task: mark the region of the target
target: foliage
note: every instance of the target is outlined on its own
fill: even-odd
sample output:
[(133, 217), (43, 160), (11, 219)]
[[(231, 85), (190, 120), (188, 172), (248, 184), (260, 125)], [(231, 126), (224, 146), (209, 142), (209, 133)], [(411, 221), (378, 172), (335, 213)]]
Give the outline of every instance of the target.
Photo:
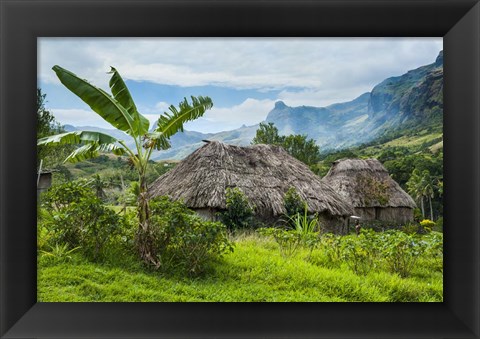
[(422, 227), (423, 231), (428, 233), (432, 231), (435, 226), (435, 222), (432, 221), (428, 219), (425, 219), (420, 222), (420, 226)]
[(422, 240), (425, 245), (425, 254), (431, 258), (432, 258), (436, 265), (435, 269), (439, 271), (443, 272), (443, 233), (434, 231), (432, 231), (423, 238)]
[[(63, 160), (73, 149), (73, 147), (69, 145), (39, 145), (37, 148), (37, 168), (39, 167), (41, 159), (43, 161), (42, 168), (45, 169), (55, 170), (53, 178), (55, 182), (57, 181), (64, 182), (71, 179), (71, 173), (63, 166), (61, 164)], [(45, 108), (46, 98), (46, 94), (43, 94), (40, 88), (37, 88), (37, 99), (36, 103), (37, 113), (37, 137), (41, 138), (64, 132), (63, 128), (55, 119), (52, 113)]]
[(123, 219), (113, 211), (105, 207), (92, 190), (87, 187), (84, 182), (70, 182), (65, 184), (54, 187), (49, 191), (44, 194), (43, 205), (44, 210), (40, 228), (47, 230), (42, 232), (47, 233), (51, 236), (50, 243), (57, 244), (63, 244), (71, 248), (81, 247), (82, 252), (87, 256), (94, 260), (99, 259), (102, 255), (105, 244), (122, 230)]
[(291, 257), (296, 253), (299, 248), (301, 244), (301, 234), (300, 234), (294, 230), (287, 230), (280, 228), (269, 227), (271, 228), (259, 228), (257, 231), (260, 235), (273, 237), (278, 245), (281, 255), (286, 258)]
[(253, 223), (254, 209), (255, 207), (251, 205), (244, 193), (237, 187), (232, 188), (228, 187), (226, 189), (226, 209), (224, 212), (220, 212), (219, 215), (221, 220), (227, 227), (230, 231), (234, 231), (240, 229), (252, 227)]
[(307, 213), (307, 206), (305, 205), (304, 210), (304, 214), (297, 213), (297, 214), (289, 218), (290, 224), (294, 226), (294, 230), (287, 230), (280, 228), (261, 228), (258, 230), (259, 234), (266, 236), (272, 236), (278, 244), (283, 257), (290, 257), (294, 255), (299, 247), (309, 248), (310, 254), (320, 241), (319, 234), (319, 226), (317, 214), (310, 216)]
[(307, 135), (288, 135), (283, 139), (282, 147), (291, 155), (297, 159), (308, 165), (313, 165), (317, 163), (320, 159), (320, 150), (314, 139), (307, 139)]
[(256, 132), (256, 134), (252, 141), (252, 144), (269, 144), (281, 146), (292, 156), (310, 166), (316, 164), (320, 159), (320, 151), (318, 146), (313, 139), (307, 139), (307, 135), (296, 135), (280, 136), (278, 130), (273, 123), (260, 123), (259, 128)]
[(252, 145), (260, 144), (282, 145), (284, 138), (279, 135), (279, 132), (276, 126), (274, 126), (274, 123), (270, 123), (260, 122), (258, 130), (257, 128), (256, 134), (252, 141)]
[[(305, 202), (303, 201), (299, 195), (294, 187), (290, 187), (285, 194), (284, 199), (284, 207), (286, 212), (285, 213), (286, 217), (289, 218), (294, 216), (303, 211)], [(293, 223), (291, 226), (294, 227)]]
[[(37, 301), (42, 302), (238, 302), (440, 302), (444, 300), (443, 277), (431, 256), (426, 255), (419, 258), (410, 276), (403, 278), (382, 269), (372, 271), (366, 275), (358, 275), (341, 262), (333, 267), (325, 262), (325, 254), (326, 246), (320, 246), (313, 251), (309, 260), (304, 260), (310, 250), (300, 248), (297, 255), (286, 259), (278, 252), (278, 246), (273, 238), (260, 236), (256, 231), (233, 239), (235, 243), (235, 252), (224, 255), (222, 260), (214, 262), (201, 277), (182, 277), (148, 270), (127, 252), (120, 252), (111, 257), (111, 261), (100, 264), (91, 262), (83, 258), (79, 252), (73, 253), (71, 261), (54, 265), (46, 262), (45, 257), (39, 257), (38, 268)], [(430, 234), (421, 237), (428, 238)]]
[(149, 126), (149, 120), (138, 112), (137, 108), (125, 83), (116, 69), (112, 67), (110, 73), (112, 74), (109, 84), (111, 95), (71, 72), (55, 64), (53, 69), (61, 83), (88, 105), (96, 113), (115, 128), (128, 134), (134, 139), (135, 147), (129, 148), (124, 142), (104, 133), (88, 131), (75, 131), (41, 138), (36, 142), (39, 146), (62, 145), (80, 145), (64, 161), (76, 162), (81, 161), (99, 156), (101, 152), (108, 152), (118, 155), (126, 155), (138, 175), (140, 191), (138, 202), (138, 250), (141, 258), (148, 263), (158, 267), (152, 248), (153, 240), (149, 238), (151, 232), (149, 222), (149, 215), (146, 176), (153, 150), (164, 150), (170, 147), (169, 138), (179, 131), (183, 131), (183, 126), (186, 122), (197, 119), (214, 105), (209, 97), (191, 97), (191, 104), (186, 98), (180, 103), (178, 110), (174, 105), (169, 106), (169, 111), (159, 117), (156, 128), (150, 133)]
[(357, 274), (362, 275), (366, 275), (372, 270), (376, 268), (377, 264), (376, 259), (378, 255), (378, 244), (376, 241), (376, 233), (372, 230), (366, 229), (362, 229), (357, 237), (345, 237), (342, 241), (341, 246), (342, 254), (342, 258), (350, 268)]
[(403, 232), (391, 231), (386, 231), (380, 235), (380, 240), (382, 244), (381, 251), (384, 258), (387, 268), (390, 272), (399, 274), (402, 277), (407, 277), (411, 272), (418, 259), (425, 251), (425, 242), (419, 241), (419, 238), (413, 234), (407, 234)]
[(56, 244), (49, 249), (51, 250), (39, 250), (41, 256), (45, 257), (49, 263), (57, 264), (67, 262), (72, 260), (72, 254), (76, 251), (80, 249), (80, 247), (75, 247), (71, 249), (69, 248), (68, 244)]
[(338, 235), (331, 233), (324, 233), (321, 239), (321, 245), (324, 252), (327, 258), (326, 263), (328, 267), (335, 267), (340, 265), (342, 258), (342, 237)]
[(159, 197), (150, 201), (152, 229), (154, 242), (155, 253), (162, 269), (167, 270), (178, 270), (186, 273), (191, 276), (197, 276), (204, 273), (207, 263), (220, 257), (225, 253), (233, 250), (233, 244), (228, 240), (225, 226), (219, 222), (206, 221), (202, 219), (180, 202), (173, 202), (167, 197)]

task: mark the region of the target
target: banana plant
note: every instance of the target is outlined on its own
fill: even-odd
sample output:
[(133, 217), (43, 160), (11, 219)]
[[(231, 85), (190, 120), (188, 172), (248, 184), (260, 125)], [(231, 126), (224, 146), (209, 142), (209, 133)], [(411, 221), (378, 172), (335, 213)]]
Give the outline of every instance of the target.
[(169, 111), (159, 117), (156, 128), (152, 131), (149, 130), (149, 120), (139, 113), (131, 95), (124, 81), (116, 69), (112, 66), (109, 74), (112, 74), (109, 84), (111, 94), (93, 85), (69, 71), (55, 64), (52, 69), (64, 86), (76, 95), (83, 101), (96, 113), (111, 125), (117, 129), (124, 132), (133, 138), (135, 147), (129, 148), (124, 141), (104, 133), (92, 131), (74, 131), (42, 138), (37, 141), (37, 145), (70, 144), (79, 146), (64, 160), (70, 162), (77, 162), (98, 156), (102, 152), (110, 152), (114, 154), (128, 156), (138, 173), (138, 179), (140, 191), (138, 202), (138, 213), (139, 227), (137, 237), (137, 243), (141, 257), (146, 262), (158, 266), (158, 261), (156, 257), (150, 235), (146, 174), (150, 157), (154, 150), (167, 150), (170, 146), (169, 138), (176, 133), (183, 130), (183, 126), (186, 122), (194, 120), (200, 117), (214, 105), (209, 97), (191, 97), (191, 104), (185, 97), (177, 109), (174, 105), (169, 106)]

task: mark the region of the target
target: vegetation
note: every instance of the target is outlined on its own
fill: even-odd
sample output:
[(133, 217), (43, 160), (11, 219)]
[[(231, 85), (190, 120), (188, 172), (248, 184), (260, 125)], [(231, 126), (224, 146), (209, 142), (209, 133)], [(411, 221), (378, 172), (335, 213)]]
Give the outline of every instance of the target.
[[(386, 227), (380, 222), (377, 232), (364, 226), (359, 234), (337, 235), (323, 232), (317, 215), (309, 215), (305, 203), (293, 187), (284, 196), (285, 224), (259, 225), (253, 218), (255, 208), (239, 188), (226, 188), (226, 209), (218, 215), (220, 222), (204, 220), (180, 202), (164, 197), (149, 199), (146, 187), (176, 164), (172, 162), (157, 163), (150, 160), (152, 150), (168, 149), (170, 137), (183, 129), (184, 123), (202, 116), (213, 105), (209, 98), (193, 97), (190, 104), (186, 99), (159, 119), (156, 129), (150, 132), (148, 120), (139, 113), (123, 80), (115, 69), (111, 70), (110, 95), (59, 66), (53, 68), (62, 83), (114, 127), (132, 136), (136, 144), (130, 148), (122, 141), (105, 134), (85, 131), (65, 132), (45, 106), (45, 95), (37, 91), (38, 156), (48, 168), (55, 169), (54, 184), (40, 199), (37, 230), (38, 266), (38, 298), (39, 302), (58, 301), (329, 301), (393, 302), (398, 301), (443, 301), (443, 234), (437, 231), (442, 229), (443, 161), (441, 119), (432, 120), (432, 125), (407, 126), (402, 130), (389, 130), (372, 142), (349, 149), (322, 154), (313, 140), (304, 135), (281, 136), (273, 123), (261, 123), (252, 144), (264, 143), (282, 146), (288, 153), (306, 164), (317, 174), (324, 176), (333, 162), (342, 158), (378, 158), (393, 177), (416, 200), (419, 207), (414, 221), (396, 230), (383, 231)], [(373, 189), (366, 198), (384, 201), (384, 183), (364, 183)]]
[[(133, 255), (126, 253), (121, 256), (113, 251), (109, 260), (101, 264), (89, 262), (77, 252), (69, 253), (70, 259), (55, 261), (40, 253), (38, 260), (38, 302), (61, 301), (147, 302), (197, 302), (201, 301), (224, 302), (240, 301), (249, 302), (300, 302), (304, 301), (333, 302), (412, 302), (443, 301), (443, 286), (440, 260), (430, 255), (419, 256), (408, 277), (401, 278), (398, 274), (391, 273), (379, 265), (364, 275), (356, 274), (346, 262), (328, 255), (329, 251), (337, 249), (326, 243), (327, 235), (322, 236), (322, 243), (310, 253), (309, 249), (300, 248), (295, 255), (286, 258), (281, 255), (278, 245), (273, 239), (250, 233), (237, 235), (234, 239), (236, 251), (225, 254), (222, 259), (211, 264), (202, 276), (193, 279), (185, 276), (148, 271), (141, 266)], [(332, 239), (342, 241), (341, 238), (332, 235)], [(358, 238), (354, 235), (350, 235), (353, 240)]]
[(226, 207), (225, 211), (219, 214), (220, 218), (230, 231), (234, 231), (238, 229), (250, 228), (253, 224), (254, 209), (255, 207), (250, 204), (247, 198), (243, 192), (237, 187), (232, 188), (228, 187), (226, 190)]
[(109, 84), (112, 94), (111, 96), (101, 89), (96, 87), (69, 71), (55, 65), (53, 69), (60, 80), (66, 87), (86, 103), (100, 116), (114, 127), (128, 134), (134, 139), (135, 145), (134, 149), (129, 148), (123, 141), (99, 132), (77, 131), (59, 134), (38, 140), (38, 146), (61, 144), (81, 145), (68, 156), (65, 160), (75, 162), (98, 156), (100, 152), (111, 152), (117, 155), (126, 155), (138, 175), (139, 188), (138, 209), (138, 219), (137, 246), (141, 257), (145, 262), (158, 267), (159, 263), (153, 246), (152, 232), (149, 222), (149, 208), (148, 204), (146, 175), (151, 154), (154, 149), (163, 150), (170, 148), (169, 138), (178, 131), (183, 130), (183, 124), (202, 116), (206, 110), (212, 107), (212, 100), (207, 97), (192, 97), (192, 105), (186, 99), (179, 104), (179, 109), (173, 106), (169, 107), (170, 112), (159, 117), (156, 128), (153, 132), (149, 132), (149, 121), (139, 113), (125, 83), (115, 68), (111, 68), (112, 77)]
[[(70, 145), (61, 145), (49, 146), (39, 145), (37, 148), (37, 168), (40, 168), (40, 162), (42, 162), (42, 170), (55, 170), (56, 173), (54, 182), (63, 182), (72, 179), (72, 175), (63, 164), (63, 161), (66, 157), (74, 148)], [(36, 104), (37, 114), (37, 138), (42, 138), (64, 132), (64, 130), (60, 124), (56, 120), (52, 113), (45, 108), (46, 96), (38, 87), (37, 92), (37, 100)]]
[(316, 164), (320, 159), (320, 149), (313, 139), (307, 139), (307, 135), (295, 135), (281, 136), (278, 134), (278, 130), (273, 123), (260, 123), (259, 128), (256, 133), (256, 136), (252, 139), (252, 144), (269, 144), (282, 146), (288, 153), (297, 159), (310, 166)]
[(304, 209), (305, 203), (298, 194), (294, 187), (290, 187), (285, 194), (284, 198), (284, 202), (285, 214), (287, 223), (293, 228), (296, 226), (291, 222), (293, 217), (301, 213)]
[(174, 270), (182, 272), (190, 276), (198, 276), (203, 272), (208, 262), (219, 258), (225, 253), (233, 250), (233, 244), (227, 239), (226, 226), (219, 222), (206, 221), (202, 219), (180, 202), (173, 202), (165, 197), (150, 200), (151, 215), (151, 225), (154, 236), (154, 247), (157, 254), (160, 267), (165, 271), (170, 271)]
[(106, 243), (117, 240), (117, 236), (123, 231), (125, 221), (113, 211), (104, 206), (101, 201), (92, 190), (88, 188), (86, 182), (70, 182), (55, 186), (43, 195), (41, 218), (39, 225), (39, 232), (43, 232), (43, 241), (39, 248), (45, 251), (48, 247), (57, 252), (59, 248), (80, 250), (86, 257), (96, 260), (103, 256)]
[(393, 179), (407, 192), (414, 198), (421, 210), (418, 221), (428, 216), (432, 221), (443, 217), (443, 146), (441, 124), (434, 124), (426, 128), (425, 126), (389, 132), (369, 143), (348, 149), (322, 154), (321, 159), (312, 169), (322, 177), (326, 175), (334, 161), (345, 158), (376, 158), (384, 165)]

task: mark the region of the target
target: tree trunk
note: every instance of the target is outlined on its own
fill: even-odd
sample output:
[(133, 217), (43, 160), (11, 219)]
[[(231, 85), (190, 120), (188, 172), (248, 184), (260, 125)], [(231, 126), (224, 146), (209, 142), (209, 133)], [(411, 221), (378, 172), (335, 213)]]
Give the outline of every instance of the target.
[(432, 203), (432, 199), (433, 198), (429, 197), (430, 211), (430, 215), (431, 219), (429, 220), (433, 221), (434, 220), (433, 217), (433, 210)]
[(145, 263), (152, 265), (157, 268), (161, 265), (156, 255), (154, 243), (154, 239), (150, 225), (149, 220), (149, 208), (148, 195), (146, 182), (144, 176), (140, 176), (139, 181), (139, 186), (138, 208), (137, 212), (138, 214), (139, 226), (137, 234), (137, 245), (139, 252), (140, 256)]
[(424, 204), (423, 197), (421, 199), (421, 205), (422, 217), (425, 218)]

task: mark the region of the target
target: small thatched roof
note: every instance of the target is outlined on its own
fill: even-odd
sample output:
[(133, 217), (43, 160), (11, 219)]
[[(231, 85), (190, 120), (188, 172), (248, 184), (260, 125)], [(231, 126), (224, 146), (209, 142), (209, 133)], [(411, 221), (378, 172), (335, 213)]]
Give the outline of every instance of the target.
[(151, 197), (166, 195), (175, 200), (183, 200), (188, 207), (197, 209), (204, 208), (224, 209), (226, 206), (225, 191), (227, 187), (238, 187), (256, 207), (257, 213), (264, 216), (278, 216), (285, 212), (283, 204), (284, 195), (289, 188), (293, 186), (302, 199), (307, 203), (310, 212), (327, 212), (331, 215), (338, 216), (344, 216), (353, 214), (353, 208), (327, 184), (323, 182), (304, 164), (291, 156), (282, 147), (270, 145), (259, 145), (244, 147), (229, 145), (216, 141), (210, 141), (182, 161), (173, 169), (160, 177), (151, 185), (149, 192)]
[(401, 188), (397, 182), (392, 179), (384, 166), (376, 159), (343, 159), (335, 162), (327, 174), (322, 180), (330, 185), (356, 208), (369, 207), (402, 207), (415, 208), (416, 205), (413, 199)]

